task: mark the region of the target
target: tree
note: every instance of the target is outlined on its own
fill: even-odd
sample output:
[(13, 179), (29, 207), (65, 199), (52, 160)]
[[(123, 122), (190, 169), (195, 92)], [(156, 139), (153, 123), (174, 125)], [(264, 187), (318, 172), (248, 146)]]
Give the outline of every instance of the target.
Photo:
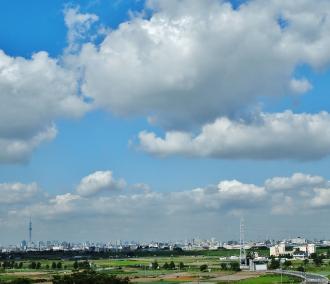
[(37, 265), (35, 261), (33, 261), (30, 265), (31, 269), (36, 269)]
[(227, 270), (227, 264), (225, 263), (221, 263), (220, 265), (222, 270)]
[(61, 269), (62, 267), (62, 263), (60, 262), (58, 262), (56, 266), (57, 269)]
[(276, 269), (280, 268), (280, 261), (275, 259), (276, 258), (272, 257), (270, 262), (269, 265), (269, 269)]
[(234, 271), (240, 271), (240, 264), (237, 262), (231, 262), (230, 265), (230, 269)]
[(292, 262), (288, 260), (286, 260), (283, 264), (284, 267), (287, 268), (291, 266), (292, 266)]
[(176, 267), (174, 261), (171, 261), (169, 265), (169, 269), (174, 270)]
[(180, 262), (179, 264), (179, 268), (180, 270), (184, 270), (185, 268), (185, 266), (183, 262)]
[(50, 268), (49, 264), (46, 264), (45, 268), (48, 270)]
[(298, 268), (297, 266), (297, 271), (304, 272), (305, 272), (305, 268), (303, 266), (299, 266)]
[(73, 267), (76, 271), (79, 267), (79, 265), (77, 261), (78, 260), (76, 260), (73, 265)]
[(36, 269), (40, 269), (41, 267), (41, 263), (39, 261), (36, 266)]
[(311, 256), (311, 259), (315, 260), (313, 259), (317, 258), (318, 254), (317, 256), (317, 253), (311, 253), (310, 258)]
[(304, 259), (303, 262), (305, 266), (309, 263), (309, 260), (308, 259)]
[(208, 265), (206, 264), (204, 264), (200, 266), (200, 271), (204, 272), (208, 269)]
[(155, 260), (152, 264), (152, 269), (154, 269), (155, 270), (159, 268), (158, 262)]
[(56, 269), (57, 267), (56, 262), (52, 262), (52, 269)]
[(317, 266), (321, 266), (322, 262), (323, 262), (322, 257), (318, 256), (316, 256), (313, 260), (315, 265)]
[(164, 269), (168, 270), (169, 269), (169, 265), (166, 261), (163, 266), (163, 270)]

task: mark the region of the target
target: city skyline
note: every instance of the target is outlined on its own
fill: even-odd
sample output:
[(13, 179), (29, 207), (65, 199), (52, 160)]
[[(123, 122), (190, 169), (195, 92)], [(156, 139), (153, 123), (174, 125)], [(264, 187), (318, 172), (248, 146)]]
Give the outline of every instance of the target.
[(67, 0), (49, 1), (35, 0), (26, 2), (11, 0), (0, 3), (0, 179), (0, 244), (19, 243), (27, 232), (28, 219), (33, 219), (33, 235), (41, 239), (93, 240), (122, 239), (153, 240), (184, 239), (190, 236), (213, 237), (224, 240), (239, 239), (239, 220), (243, 216), (247, 225), (246, 238), (251, 239), (282, 239), (299, 235), (307, 238), (330, 239), (330, 228), (327, 221), (330, 211), (330, 108), (329, 89), (330, 45), (328, 32), (330, 27), (330, 1), (303, 0), (288, 4), (284, 1), (157, 0), (95, 1), (80, 0), (73, 3)]

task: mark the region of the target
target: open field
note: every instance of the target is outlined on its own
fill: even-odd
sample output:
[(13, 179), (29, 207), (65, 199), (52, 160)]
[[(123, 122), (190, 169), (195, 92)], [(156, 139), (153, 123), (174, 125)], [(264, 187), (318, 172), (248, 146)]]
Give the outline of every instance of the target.
[[(219, 277), (222, 277), (235, 274), (233, 271), (222, 271), (220, 268), (219, 256), (209, 256), (202, 255), (198, 256), (186, 256), (164, 257), (151, 257), (108, 259), (102, 259), (88, 260), (92, 267), (96, 272), (125, 277), (129, 277), (131, 282), (142, 283), (149, 283), (162, 282), (163, 284), (167, 282), (173, 283), (179, 283), (205, 281), (214, 283), (218, 282)], [(22, 265), (21, 269), (7, 269), (0, 272), (0, 280), (11, 280), (24, 277), (31, 279), (36, 282), (44, 281), (49, 284), (54, 274), (60, 274), (71, 273), (74, 268), (74, 261), (70, 260), (41, 260), (34, 259), (21, 261)], [(174, 261), (175, 269), (164, 269), (164, 264)], [(31, 262), (40, 263), (40, 269), (31, 269)], [(53, 263), (56, 263), (61, 262), (61, 269), (56, 269), (52, 268)], [(200, 265), (207, 265), (208, 269), (204, 272), (200, 271)], [(160, 267), (152, 270), (151, 265), (156, 262)], [(179, 267), (180, 262), (184, 264), (184, 268)], [(252, 274), (246, 277), (255, 277)]]
[[(220, 264), (225, 261), (219, 258), (224, 256), (223, 251), (218, 251), (206, 254), (202, 253), (201, 255), (157, 256), (121, 258), (116, 258), (90, 259), (89, 264), (93, 270), (109, 275), (116, 275), (120, 277), (128, 277), (132, 283), (160, 283), (164, 284), (171, 283), (197, 283), (201, 282), (206, 283), (244, 283), (248, 284), (253, 283), (259, 284), (275, 283), (279, 283), (280, 276), (246, 271), (242, 272), (237, 272), (230, 270), (222, 270)], [(4, 269), (0, 270), (0, 280), (9, 282), (14, 279), (19, 278), (27, 278), (31, 279), (33, 283), (51, 283), (52, 279), (54, 275), (60, 275), (71, 274), (75, 269), (74, 265), (75, 261), (68, 259), (53, 259), (49, 260), (32, 258), (34, 259), (19, 260), (15, 261), (22, 264), (20, 269)], [(326, 276), (330, 275), (330, 266), (328, 260), (324, 260), (322, 266), (315, 266), (311, 259), (307, 265), (301, 261), (292, 261), (290, 269), (294, 270), (302, 266), (308, 271), (322, 274)], [(283, 276), (283, 283), (300, 283), (295, 278)], [(175, 264), (175, 269), (166, 269), (163, 267), (172, 262)], [(31, 269), (32, 262), (40, 264), (40, 269)], [(201, 265), (207, 265), (207, 269), (203, 272), (200, 269)], [(153, 263), (157, 263), (158, 269), (151, 268)], [(54, 268), (54, 262), (56, 266), (60, 263), (60, 268)], [(86, 260), (79, 260), (78, 263), (82, 264)], [(181, 262), (185, 267), (178, 266)], [(228, 257), (230, 252), (226, 252)], [(231, 262), (227, 259), (226, 262)]]

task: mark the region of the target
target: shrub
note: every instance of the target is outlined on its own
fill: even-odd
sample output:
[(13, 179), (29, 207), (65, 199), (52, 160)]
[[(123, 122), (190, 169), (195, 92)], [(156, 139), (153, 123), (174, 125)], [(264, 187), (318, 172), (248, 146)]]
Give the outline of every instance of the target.
[(208, 265), (204, 264), (200, 266), (200, 271), (204, 272), (208, 269)]

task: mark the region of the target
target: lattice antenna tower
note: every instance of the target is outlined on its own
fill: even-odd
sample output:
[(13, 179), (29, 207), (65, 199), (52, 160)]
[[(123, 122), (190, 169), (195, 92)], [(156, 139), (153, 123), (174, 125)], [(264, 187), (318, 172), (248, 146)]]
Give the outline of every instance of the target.
[(244, 218), (241, 218), (240, 223), (240, 265), (247, 265), (246, 260), (245, 242), (245, 231)]
[(29, 227), (29, 242), (31, 245), (32, 241), (32, 223), (31, 218), (30, 216)]

